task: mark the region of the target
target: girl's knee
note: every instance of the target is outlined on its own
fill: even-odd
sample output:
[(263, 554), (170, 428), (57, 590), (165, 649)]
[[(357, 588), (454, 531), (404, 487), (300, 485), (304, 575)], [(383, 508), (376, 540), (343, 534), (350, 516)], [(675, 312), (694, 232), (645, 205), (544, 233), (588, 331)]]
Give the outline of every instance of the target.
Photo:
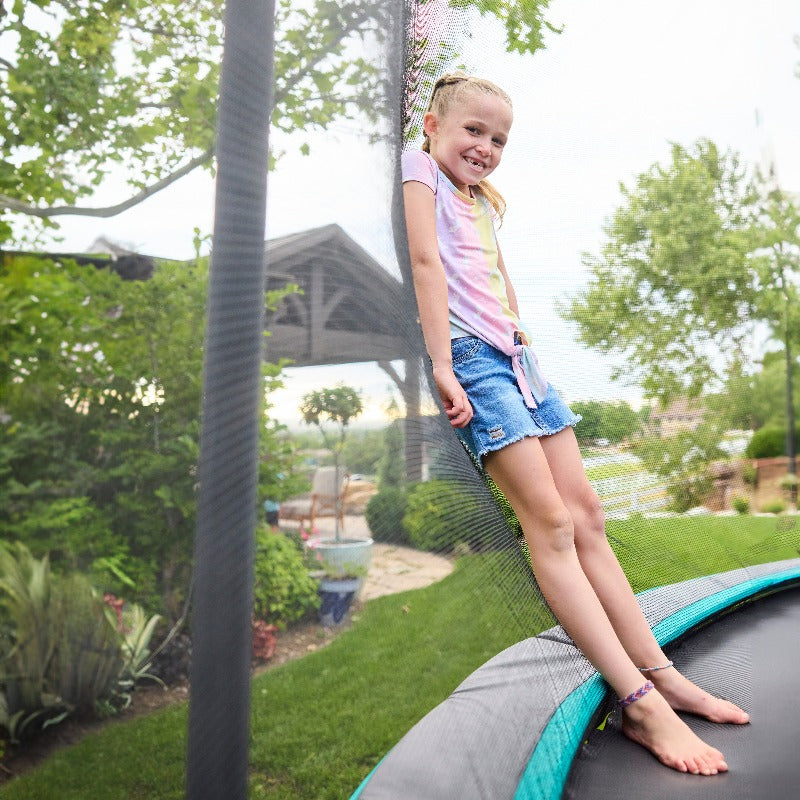
[(576, 534), (576, 543), (579, 547), (582, 543), (590, 543), (599, 539), (605, 540), (605, 514), (601, 501), (594, 490), (589, 490), (581, 500), (579, 507), (574, 510)]
[(548, 513), (537, 515), (537, 519), (527, 526), (523, 524), (523, 528), (526, 532), (526, 539), (530, 548), (536, 550), (543, 548), (553, 551), (564, 551), (574, 547), (574, 533), (575, 529), (571, 515), (566, 508), (552, 510)]
[(605, 535), (605, 512), (601, 500), (593, 489), (590, 494), (586, 499), (584, 507), (584, 513), (586, 517), (588, 525), (594, 532)]

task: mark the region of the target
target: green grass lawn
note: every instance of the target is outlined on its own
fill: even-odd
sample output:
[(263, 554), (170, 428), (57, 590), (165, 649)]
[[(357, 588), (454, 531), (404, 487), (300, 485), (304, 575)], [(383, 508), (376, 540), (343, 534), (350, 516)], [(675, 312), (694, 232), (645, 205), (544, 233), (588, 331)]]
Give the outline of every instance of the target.
[[(351, 627), (324, 649), (260, 675), (253, 681), (251, 740), (251, 798), (325, 800), (347, 798), (374, 765), (418, 719), (449, 695), (463, 678), (502, 649), (550, 625), (548, 614), (532, 602), (527, 577), (511, 566), (517, 555), (492, 554), (463, 558), (452, 575), (429, 588), (369, 601)], [(88, 797), (117, 800), (182, 798), (187, 714), (183, 705), (127, 722), (116, 723), (67, 750), (60, 751), (39, 768), (4, 786), (0, 796), (9, 800), (84, 800)], [(636, 590), (749, 564), (798, 556), (796, 529), (784, 530), (788, 519), (693, 517), (608, 523), (610, 538)], [(208, 748), (215, 747), (215, 731), (209, 731)]]
[(586, 471), (587, 478), (591, 481), (599, 481), (607, 478), (620, 477), (625, 475), (636, 474), (645, 470), (641, 463), (635, 463), (623, 462), (617, 463), (603, 464), (587, 468)]

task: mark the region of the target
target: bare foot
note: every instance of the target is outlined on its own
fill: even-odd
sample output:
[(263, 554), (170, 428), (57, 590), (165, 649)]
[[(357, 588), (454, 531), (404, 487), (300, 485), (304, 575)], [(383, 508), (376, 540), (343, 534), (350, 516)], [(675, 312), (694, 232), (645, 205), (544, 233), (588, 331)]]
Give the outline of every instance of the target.
[(729, 701), (714, 697), (693, 683), (674, 668), (657, 671), (649, 675), (659, 692), (674, 710), (692, 713), (716, 723), (744, 724), (749, 722), (749, 715), (737, 706)]
[(727, 771), (728, 767), (721, 752), (703, 742), (675, 713), (658, 691), (652, 690), (644, 697), (623, 710), (622, 732), (632, 740), (646, 748), (665, 765), (678, 771), (701, 775), (712, 775)]

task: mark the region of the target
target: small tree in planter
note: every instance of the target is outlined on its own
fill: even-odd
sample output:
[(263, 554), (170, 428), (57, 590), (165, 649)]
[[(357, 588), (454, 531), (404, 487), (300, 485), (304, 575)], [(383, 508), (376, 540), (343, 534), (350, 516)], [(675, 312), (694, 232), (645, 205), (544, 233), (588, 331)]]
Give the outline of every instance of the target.
[(340, 542), (339, 523), (339, 514), (341, 506), (341, 498), (338, 491), (338, 480), (342, 451), (347, 437), (349, 422), (363, 411), (362, 401), (357, 391), (349, 386), (340, 385), (334, 388), (322, 389), (308, 393), (303, 398), (300, 408), (304, 423), (314, 425), (319, 429), (326, 447), (331, 451), (334, 459), (335, 473), (337, 477), (337, 492), (335, 500), (335, 540)]
[(341, 539), (339, 521), (342, 499), (339, 494), (339, 475), (342, 451), (347, 437), (349, 422), (362, 412), (363, 406), (358, 392), (351, 387), (341, 385), (334, 388), (321, 389), (304, 395), (300, 408), (304, 422), (319, 429), (325, 444), (333, 455), (336, 480), (335, 515), (335, 536), (333, 540), (320, 540), (313, 546), (319, 553), (325, 574), (320, 583), (321, 606), (319, 612), (324, 625), (338, 624), (344, 618), (351, 603), (360, 589), (368, 567), (371, 553), (372, 539), (360, 540)]

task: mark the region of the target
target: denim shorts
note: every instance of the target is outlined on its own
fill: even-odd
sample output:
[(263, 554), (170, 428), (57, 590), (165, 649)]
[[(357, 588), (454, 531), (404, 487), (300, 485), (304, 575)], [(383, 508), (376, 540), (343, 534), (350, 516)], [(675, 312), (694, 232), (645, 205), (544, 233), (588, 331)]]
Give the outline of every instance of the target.
[(511, 357), (476, 337), (459, 337), (451, 341), (453, 368), (456, 377), (466, 392), (474, 413), (468, 426), (454, 429), (462, 443), (481, 464), (484, 455), (527, 437), (536, 437), (552, 435), (579, 422), (581, 417), (572, 412), (549, 382), (544, 400), (537, 408), (531, 409), (526, 405), (511, 364)]

